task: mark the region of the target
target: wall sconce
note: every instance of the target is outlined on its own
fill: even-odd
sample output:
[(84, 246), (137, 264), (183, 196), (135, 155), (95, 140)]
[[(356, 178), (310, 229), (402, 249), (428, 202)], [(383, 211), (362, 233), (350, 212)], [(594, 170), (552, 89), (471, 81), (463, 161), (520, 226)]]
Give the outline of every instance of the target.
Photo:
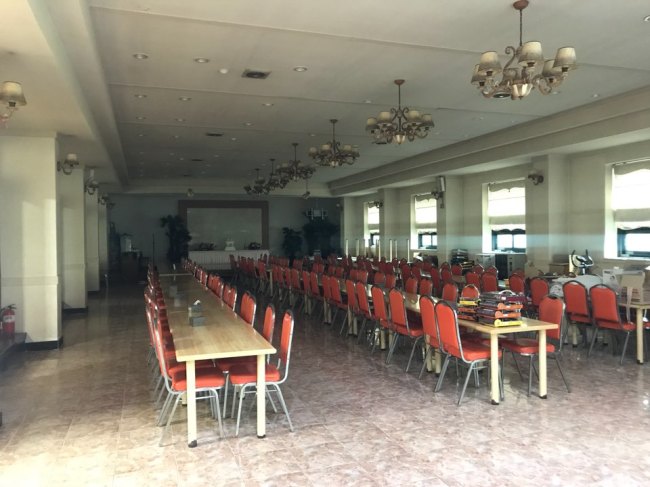
[(66, 175), (71, 175), (75, 167), (79, 165), (77, 154), (71, 153), (66, 156), (63, 162), (57, 160), (57, 171), (63, 172)]
[(438, 201), (441, 209), (444, 209), (445, 207), (444, 197), (446, 189), (446, 183), (445, 176), (439, 176), (436, 181), (436, 187), (431, 193), (434, 199)]
[(536, 171), (529, 173), (527, 177), (533, 184), (534, 185), (539, 185), (539, 184), (544, 182), (544, 176), (540, 173)]
[(85, 180), (84, 187), (86, 193), (90, 195), (94, 195), (99, 187), (99, 183), (94, 179), (94, 169), (90, 169), (89, 177)]
[(18, 108), (18, 106), (22, 106), (26, 105), (26, 100), (23, 93), (22, 87), (19, 82), (9, 81), (4, 81), (0, 87), (0, 102), (3, 106), (0, 112), (0, 121), (4, 126)]
[(382, 208), (383, 206), (383, 201), (375, 200), (377, 201), (374, 201), (368, 202), (368, 207), (371, 208)]

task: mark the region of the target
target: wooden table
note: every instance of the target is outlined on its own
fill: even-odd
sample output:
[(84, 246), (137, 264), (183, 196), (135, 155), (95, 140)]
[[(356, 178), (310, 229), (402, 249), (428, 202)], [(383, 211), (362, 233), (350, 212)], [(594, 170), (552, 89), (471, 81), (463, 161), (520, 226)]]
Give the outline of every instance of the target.
[[(638, 303), (630, 302), (628, 308), (636, 310), (636, 329), (637, 359), (637, 364), (644, 364), (644, 349), (643, 345), (644, 335), (643, 315), (646, 310), (650, 309), (650, 303)], [(629, 303), (625, 302), (619, 302), (620, 307), (627, 307)]]
[[(195, 447), (197, 443), (195, 361), (200, 360), (247, 356), (257, 356), (257, 436), (262, 439), (265, 435), (265, 423), (266, 419), (265, 406), (266, 397), (265, 378), (266, 354), (276, 353), (276, 349), (249, 325), (213, 294), (200, 285), (192, 276), (178, 276), (160, 278), (167, 309), (168, 322), (174, 341), (177, 362), (186, 362), (187, 397), (188, 447)], [(202, 306), (202, 313), (205, 318), (205, 325), (193, 327), (188, 324), (188, 305), (200, 299)], [(169, 293), (171, 285), (176, 285), (178, 294), (174, 296)]]
[[(490, 369), (491, 391), (491, 403), (498, 406), (500, 400), (499, 387), (499, 382), (498, 339), (500, 334), (521, 333), (536, 331), (539, 332), (538, 336), (539, 350), (546, 351), (546, 331), (552, 329), (557, 329), (558, 325), (533, 319), (522, 317), (523, 325), (519, 326), (496, 327), (473, 321), (459, 319), (458, 322), (460, 326), (486, 334), (490, 337)], [(539, 367), (539, 394), (542, 399), (547, 399), (547, 360), (546, 353), (538, 353)], [(405, 297), (406, 308), (419, 314), (420, 312), (418, 295), (407, 293)]]

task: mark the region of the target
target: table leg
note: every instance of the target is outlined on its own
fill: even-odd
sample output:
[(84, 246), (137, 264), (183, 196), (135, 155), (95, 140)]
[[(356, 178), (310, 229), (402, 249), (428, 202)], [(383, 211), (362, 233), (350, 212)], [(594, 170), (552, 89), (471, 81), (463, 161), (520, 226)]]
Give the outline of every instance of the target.
[(441, 371), (442, 359), (441, 361), (442, 356), (439, 350), (437, 349), (436, 348), (434, 356), (435, 360), (435, 373), (438, 377), (440, 375)]
[(546, 349), (547, 345), (546, 334), (546, 330), (540, 330), (538, 335), (539, 345), (539, 394), (542, 399), (547, 399), (547, 356)]
[(187, 421), (188, 445), (191, 449), (197, 446), (197, 429), (196, 406), (196, 389), (195, 366), (195, 361), (191, 360), (186, 362), (187, 395)]
[(257, 438), (265, 438), (266, 413), (265, 411), (266, 399), (265, 370), (266, 362), (264, 354), (257, 355)]
[(644, 333), (643, 320), (644, 310), (640, 309), (636, 309), (636, 333), (637, 355), (637, 364), (644, 364), (644, 349), (643, 345), (644, 337)]
[(491, 396), (491, 403), (494, 405), (498, 405), (500, 400), (499, 387), (499, 376), (498, 343), (498, 334), (490, 334), (490, 364)]

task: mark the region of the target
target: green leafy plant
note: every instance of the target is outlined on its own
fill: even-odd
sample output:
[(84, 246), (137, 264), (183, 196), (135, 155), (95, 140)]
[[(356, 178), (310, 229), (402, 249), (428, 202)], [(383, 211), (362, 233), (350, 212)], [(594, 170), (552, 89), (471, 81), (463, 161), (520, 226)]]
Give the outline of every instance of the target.
[(326, 257), (334, 251), (331, 242), (331, 238), (338, 233), (339, 227), (327, 219), (313, 219), (303, 226), (303, 232), (307, 245), (309, 254), (312, 256), (315, 250), (320, 250), (322, 256)]
[(303, 241), (302, 236), (300, 231), (295, 230), (288, 227), (283, 227), (282, 232), (283, 230), (284, 237), (282, 245), (283, 250), (285, 254), (292, 262), (295, 257), (297, 253), (301, 250)]
[(188, 256), (188, 242), (192, 239), (183, 219), (177, 215), (176, 216), (168, 215), (161, 218), (161, 227), (166, 227), (166, 232), (169, 242), (169, 246), (167, 256), (170, 263), (176, 263), (180, 262), (181, 258)]

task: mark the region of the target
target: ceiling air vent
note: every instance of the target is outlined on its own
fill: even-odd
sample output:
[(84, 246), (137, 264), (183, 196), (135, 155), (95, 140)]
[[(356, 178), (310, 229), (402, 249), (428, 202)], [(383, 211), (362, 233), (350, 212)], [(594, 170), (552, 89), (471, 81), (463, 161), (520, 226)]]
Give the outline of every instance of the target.
[(256, 79), (266, 79), (271, 74), (270, 71), (263, 71), (257, 70), (247, 69), (242, 73), (242, 77)]
[(219, 137), (223, 136), (223, 133), (211, 132), (206, 132), (205, 135), (209, 137)]
[(191, 161), (194, 162), (203, 162), (204, 160), (205, 159), (197, 158), (192, 158)]

